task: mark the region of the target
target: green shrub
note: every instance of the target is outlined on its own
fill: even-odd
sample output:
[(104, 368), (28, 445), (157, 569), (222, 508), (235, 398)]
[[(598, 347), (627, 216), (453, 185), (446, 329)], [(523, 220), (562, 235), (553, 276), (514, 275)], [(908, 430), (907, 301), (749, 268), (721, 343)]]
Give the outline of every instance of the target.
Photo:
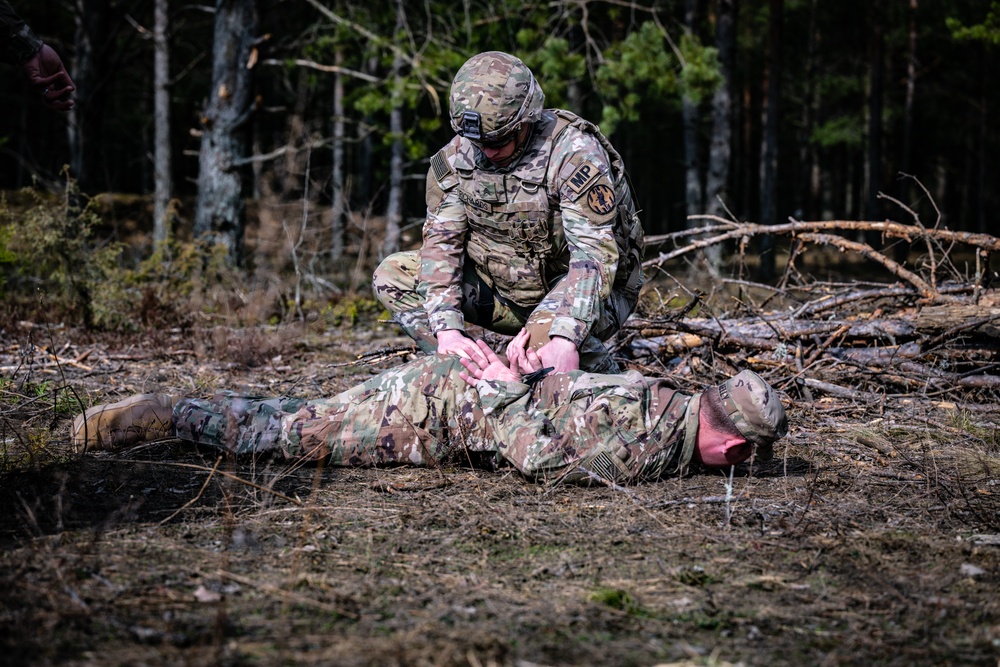
[(230, 309), (233, 296), (244, 290), (245, 277), (227, 263), (226, 248), (198, 242), (158, 244), (149, 257), (136, 264), (125, 261), (123, 243), (98, 241), (94, 233), (102, 224), (96, 200), (84, 198), (70, 179), (62, 198), (30, 187), (17, 193), (17, 205), (0, 196), (0, 296), (41, 317), (66, 319), (92, 328), (117, 331), (133, 331), (144, 325), (172, 325), (187, 321), (192, 311), (217, 312)]
[(101, 323), (95, 320), (95, 297), (109, 287), (109, 276), (118, 264), (122, 246), (116, 243), (95, 244), (92, 240), (92, 230), (99, 222), (93, 204), (80, 196), (74, 183), (70, 180), (61, 199), (29, 187), (21, 192), (27, 204), (16, 208), (9, 204), (6, 197), (0, 198), (0, 286), (5, 299), (9, 292), (27, 300), (39, 294), (44, 296), (46, 312), (70, 312), (89, 326)]

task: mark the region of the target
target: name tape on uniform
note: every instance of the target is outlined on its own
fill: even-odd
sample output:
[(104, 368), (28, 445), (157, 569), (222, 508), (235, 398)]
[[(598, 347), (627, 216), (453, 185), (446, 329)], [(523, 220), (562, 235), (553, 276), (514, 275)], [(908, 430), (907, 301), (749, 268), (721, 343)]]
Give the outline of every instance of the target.
[(468, 207), (476, 209), (485, 213), (493, 213), (493, 208), (491, 204), (481, 199), (476, 198), (472, 196), (460, 189), (458, 193), (459, 199)]

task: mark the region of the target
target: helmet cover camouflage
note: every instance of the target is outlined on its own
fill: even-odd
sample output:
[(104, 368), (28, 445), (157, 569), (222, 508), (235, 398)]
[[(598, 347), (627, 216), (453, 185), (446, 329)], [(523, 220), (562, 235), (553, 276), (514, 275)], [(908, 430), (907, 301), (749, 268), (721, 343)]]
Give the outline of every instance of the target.
[(787, 421), (784, 408), (775, 390), (757, 374), (749, 370), (743, 370), (732, 378), (721, 384), (717, 388), (724, 407), (731, 420), (748, 441), (766, 448), (787, 433)]
[(485, 144), (503, 144), (514, 136), (524, 124), (539, 120), (544, 104), (544, 95), (529, 68), (519, 59), (507, 53), (491, 51), (472, 56), (457, 72), (451, 88), (450, 101), (451, 126), (456, 133), (473, 141)]

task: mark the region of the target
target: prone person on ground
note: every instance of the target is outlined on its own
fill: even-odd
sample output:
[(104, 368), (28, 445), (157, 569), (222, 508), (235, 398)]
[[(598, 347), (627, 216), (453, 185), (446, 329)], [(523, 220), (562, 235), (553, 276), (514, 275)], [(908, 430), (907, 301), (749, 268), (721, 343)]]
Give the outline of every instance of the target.
[(509, 345), (510, 366), (479, 340), (466, 357), (432, 354), (391, 369), (330, 399), (252, 398), (225, 391), (208, 400), (149, 393), (90, 409), (75, 419), (71, 441), (80, 450), (116, 449), (159, 438), (176, 438), (242, 455), (273, 452), (288, 459), (324, 460), (335, 466), (439, 465), (471, 463), (488, 467), (512, 465), (527, 477), (540, 481), (585, 481), (594, 479), (621, 484), (653, 480), (683, 474), (695, 467), (722, 467), (745, 461), (755, 452), (759, 460), (770, 459), (773, 443), (788, 432), (785, 411), (774, 388), (749, 369), (700, 393), (688, 395), (672, 389), (666, 381), (630, 371), (620, 374), (550, 373), (534, 350), (526, 347), (530, 335), (523, 329)]

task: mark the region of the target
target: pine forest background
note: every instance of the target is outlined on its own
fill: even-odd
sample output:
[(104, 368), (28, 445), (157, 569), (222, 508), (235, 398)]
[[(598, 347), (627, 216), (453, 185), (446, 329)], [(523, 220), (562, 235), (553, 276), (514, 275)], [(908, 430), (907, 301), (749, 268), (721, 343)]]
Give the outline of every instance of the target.
[[(254, 266), (268, 249), (280, 249), (280, 267), (331, 291), (364, 286), (364, 271), (347, 280), (336, 272), (348, 255), (359, 265), (419, 242), (428, 158), (452, 136), (447, 120), (448, 88), (454, 72), (469, 55), (488, 49), (512, 51), (531, 65), (546, 92), (546, 105), (567, 108), (599, 123), (627, 160), (648, 235), (665, 234), (703, 223), (687, 216), (703, 214), (768, 224), (799, 220), (906, 220), (973, 232), (996, 233), (999, 130), (994, 119), (1000, 90), (992, 83), (998, 52), (998, 3), (981, 0), (843, 0), (700, 0), (637, 2), (584, 0), (443, 2), (439, 1), (223, 0), (202, 4), (149, 0), (37, 0), (15, 3), (24, 20), (62, 55), (78, 87), (76, 108), (68, 115), (47, 111), (11, 67), (0, 82), (0, 185), (13, 203), (26, 186), (71, 206), (100, 200), (104, 206), (84, 232), (131, 248), (115, 262), (149, 257), (153, 240), (206, 238), (220, 242), (229, 264)], [(19, 251), (8, 226), (6, 255), (8, 289), (26, 272), (9, 270)], [(768, 279), (771, 238), (763, 237), (761, 274)], [(23, 224), (25, 215), (8, 210), (8, 224)]]

